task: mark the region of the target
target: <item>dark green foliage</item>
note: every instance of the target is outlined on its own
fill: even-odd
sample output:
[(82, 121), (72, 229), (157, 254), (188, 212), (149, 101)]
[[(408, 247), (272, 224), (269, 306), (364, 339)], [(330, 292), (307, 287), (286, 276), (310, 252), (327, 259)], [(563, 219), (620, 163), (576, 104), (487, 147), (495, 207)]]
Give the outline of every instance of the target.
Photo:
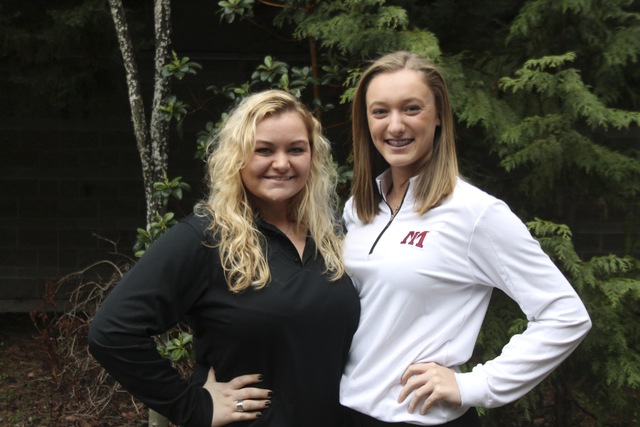
[(252, 9), (254, 1), (252, 0), (230, 0), (226, 1), (222, 1), (218, 2), (218, 6), (220, 6), (221, 21), (224, 20), (228, 23), (233, 23), (237, 16), (242, 17), (249, 17), (253, 16)]
[(516, 97), (523, 111), (521, 121), (509, 125), (498, 137), (497, 149), (507, 172), (517, 168), (526, 168), (528, 175), (519, 184), (522, 192), (539, 204), (548, 203), (548, 193), (551, 188), (566, 192), (584, 193), (596, 189), (601, 192), (606, 192), (613, 201), (620, 203), (637, 193), (640, 188), (640, 180), (634, 178), (640, 177), (640, 161), (637, 157), (637, 149), (629, 151), (629, 155), (609, 149), (606, 140), (597, 132), (606, 132), (608, 128), (627, 129), (633, 125), (640, 125), (640, 112), (619, 110), (607, 107), (584, 83), (578, 70), (566, 67), (566, 63), (575, 60), (575, 54), (569, 53), (559, 56), (549, 56), (527, 61), (522, 68), (515, 72), (515, 78), (502, 78), (499, 87), (506, 92), (523, 93), (524, 97)]
[(566, 228), (541, 221), (529, 224), (545, 250), (560, 267), (582, 297), (592, 318), (593, 329), (576, 353), (560, 369), (559, 375), (566, 383), (566, 392), (573, 395), (577, 407), (584, 408), (602, 425), (611, 425), (622, 420), (632, 425), (640, 421), (640, 411), (636, 395), (640, 385), (640, 331), (638, 327), (640, 295), (640, 265), (636, 259), (611, 255), (594, 257), (587, 261), (580, 261), (571, 243), (571, 235)]
[(179, 363), (193, 360), (195, 357), (191, 343), (192, 343), (193, 338), (192, 334), (185, 332), (180, 332), (173, 338), (168, 339), (163, 343), (158, 345), (158, 350), (161, 355), (169, 359), (174, 363)]
[(579, 59), (577, 67), (584, 71), (586, 83), (593, 87), (594, 94), (608, 103), (620, 103), (626, 108), (638, 108), (638, 94), (629, 84), (633, 79), (637, 83), (638, 73), (636, 65), (640, 48), (639, 8), (637, 2), (626, 0), (603, 1), (599, 0), (543, 0), (525, 2), (520, 13), (512, 23), (507, 41), (511, 43), (518, 43), (523, 49), (523, 53), (528, 56), (552, 55), (570, 51), (576, 52)]
[[(508, 414), (522, 414), (533, 424), (533, 419), (544, 415), (544, 405), (554, 407), (553, 426), (598, 425), (632, 425), (640, 419), (637, 396), (640, 385), (640, 335), (638, 306), (640, 302), (640, 265), (636, 259), (612, 255), (594, 257), (587, 261), (581, 260), (573, 247), (571, 230), (566, 226), (537, 219), (527, 224), (543, 247), (580, 294), (592, 318), (593, 328), (585, 340), (571, 356), (547, 379), (531, 393), (510, 407), (499, 410), (486, 411), (484, 421), (487, 426), (500, 426), (505, 424)], [(494, 296), (488, 316), (483, 326), (474, 358), (469, 367), (495, 356), (511, 334), (522, 332), (527, 322), (513, 302), (500, 293)]]
[(163, 71), (163, 76), (168, 77), (174, 77), (179, 80), (182, 80), (187, 74), (193, 75), (203, 68), (201, 65), (192, 61), (191, 62), (189, 57), (179, 58), (174, 50), (172, 53), (172, 58), (171, 62), (167, 65)]

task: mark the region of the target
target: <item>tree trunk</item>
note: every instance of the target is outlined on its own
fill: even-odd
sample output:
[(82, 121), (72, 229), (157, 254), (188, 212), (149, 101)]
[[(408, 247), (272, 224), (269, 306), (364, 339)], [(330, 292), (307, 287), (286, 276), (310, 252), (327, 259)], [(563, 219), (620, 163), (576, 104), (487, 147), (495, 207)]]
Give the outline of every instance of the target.
[(148, 426), (151, 427), (167, 427), (169, 426), (169, 422), (167, 418), (156, 412), (152, 410), (149, 410), (148, 422)]
[(159, 107), (167, 96), (169, 89), (169, 77), (162, 77), (162, 69), (167, 63), (169, 59), (171, 29), (170, 22), (170, 0), (155, 0), (154, 14), (156, 41), (154, 89), (150, 126), (148, 127), (140, 84), (139, 74), (122, 0), (108, 0), (113, 19), (124, 66), (131, 111), (131, 115), (137, 147), (141, 162), (146, 205), (146, 214), (147, 228), (154, 219), (156, 213), (160, 210), (161, 204), (153, 198), (153, 183), (162, 180), (168, 164), (167, 146), (168, 134), (168, 122), (160, 120)]
[[(168, 168), (168, 155), (169, 121), (161, 119), (160, 108), (168, 96), (170, 88), (170, 78), (163, 76), (162, 71), (170, 61), (171, 29), (171, 0), (154, 0), (155, 57), (154, 78), (154, 88), (150, 123), (151, 149), (150, 149), (153, 168), (153, 174), (155, 181), (160, 181)], [(159, 204), (153, 207), (157, 210), (162, 208)]]
[[(169, 122), (160, 119), (159, 108), (167, 97), (170, 89), (169, 78), (163, 76), (162, 71), (170, 59), (171, 22), (170, 17), (171, 5), (169, 0), (154, 0), (155, 56), (154, 91), (152, 106), (150, 126), (151, 144), (151, 156), (155, 181), (160, 181), (168, 167), (168, 152), (167, 147), (169, 132)], [(169, 420), (165, 417), (150, 409), (148, 420), (149, 427), (169, 427)], [(158, 203), (152, 206), (153, 210), (152, 215), (162, 207)], [(148, 210), (147, 227), (150, 223), (150, 218)]]
[[(122, 0), (108, 0), (114, 23), (125, 70), (134, 133), (141, 162), (146, 205), (147, 230), (155, 217), (156, 212), (160, 211), (161, 203), (153, 198), (153, 184), (162, 179), (168, 165), (167, 143), (169, 132), (169, 122), (161, 119), (159, 108), (167, 97), (169, 90), (169, 78), (162, 75), (162, 71), (170, 58), (171, 27), (170, 22), (170, 0), (154, 0), (155, 46), (155, 59), (154, 88), (150, 124), (148, 129), (140, 85), (139, 74), (132, 42), (123, 6)], [(150, 427), (169, 427), (169, 419), (149, 409), (148, 423)]]

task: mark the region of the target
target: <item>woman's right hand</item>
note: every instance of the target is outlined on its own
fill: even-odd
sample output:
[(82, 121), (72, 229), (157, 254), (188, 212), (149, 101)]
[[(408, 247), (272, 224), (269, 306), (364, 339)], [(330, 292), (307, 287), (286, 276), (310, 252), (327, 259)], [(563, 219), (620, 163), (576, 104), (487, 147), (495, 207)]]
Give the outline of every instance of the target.
[[(203, 387), (211, 394), (213, 402), (213, 416), (211, 427), (217, 427), (226, 425), (234, 422), (255, 420), (262, 415), (262, 410), (268, 408), (272, 402), (269, 399), (272, 393), (270, 390), (246, 386), (260, 382), (262, 379), (261, 375), (257, 374), (239, 376), (226, 383), (216, 381), (215, 372), (212, 367), (209, 371), (207, 380)], [(239, 411), (237, 405), (240, 400), (242, 403), (243, 411)]]

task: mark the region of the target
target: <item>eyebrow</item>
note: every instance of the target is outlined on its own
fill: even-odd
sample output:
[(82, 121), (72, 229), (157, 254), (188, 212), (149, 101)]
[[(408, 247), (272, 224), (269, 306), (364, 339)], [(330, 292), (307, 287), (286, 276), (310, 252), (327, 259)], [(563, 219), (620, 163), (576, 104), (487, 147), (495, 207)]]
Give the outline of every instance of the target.
[[(298, 140), (294, 140), (286, 143), (288, 145), (292, 145), (309, 144), (310, 146), (311, 142), (306, 139), (302, 139)], [(264, 140), (256, 139), (256, 146), (257, 144), (261, 144), (272, 145), (270, 146), (276, 145), (275, 143), (267, 140)]]
[[(421, 103), (423, 104), (427, 102), (423, 100), (422, 99), (414, 97), (410, 97), (412, 98), (408, 98), (401, 101), (402, 104), (406, 104), (415, 102), (416, 103)], [(367, 105), (369, 107), (377, 105), (385, 105), (389, 104), (389, 102), (383, 101), (374, 101)]]

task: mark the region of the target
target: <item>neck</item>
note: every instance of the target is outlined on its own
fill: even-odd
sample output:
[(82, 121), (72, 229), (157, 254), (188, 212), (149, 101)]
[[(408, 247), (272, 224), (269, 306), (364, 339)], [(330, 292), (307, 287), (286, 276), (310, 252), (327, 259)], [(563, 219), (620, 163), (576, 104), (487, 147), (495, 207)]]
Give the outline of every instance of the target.
[(285, 215), (270, 215), (264, 216), (263, 214), (262, 218), (263, 220), (276, 227), (283, 233), (291, 239), (296, 237), (294, 236), (304, 236), (306, 233), (306, 227), (300, 226), (294, 221), (290, 219)]
[(284, 202), (280, 203), (265, 203), (260, 200), (254, 200), (254, 205), (259, 213), (262, 219), (274, 225), (285, 223), (289, 222), (288, 213), (288, 203)]
[(403, 174), (398, 173), (394, 173), (392, 169), (392, 179), (391, 186), (389, 192), (401, 197), (405, 194), (409, 185), (412, 176), (407, 176)]

